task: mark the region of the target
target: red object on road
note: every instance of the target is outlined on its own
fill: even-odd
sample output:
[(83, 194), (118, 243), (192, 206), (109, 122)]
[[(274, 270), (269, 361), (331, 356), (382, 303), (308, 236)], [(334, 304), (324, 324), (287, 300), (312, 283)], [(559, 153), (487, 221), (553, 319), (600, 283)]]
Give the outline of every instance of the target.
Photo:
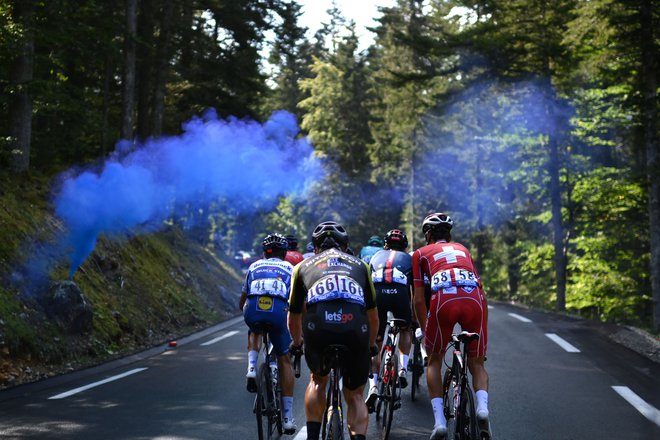
[(175, 347), (177, 346), (177, 342), (173, 340), (174, 341), (169, 341), (168, 346), (171, 347)]

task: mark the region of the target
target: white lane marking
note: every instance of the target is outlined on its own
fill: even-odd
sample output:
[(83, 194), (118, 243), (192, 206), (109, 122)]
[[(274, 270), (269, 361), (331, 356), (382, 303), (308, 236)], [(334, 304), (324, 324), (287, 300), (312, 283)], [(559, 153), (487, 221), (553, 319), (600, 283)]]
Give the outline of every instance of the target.
[(68, 391), (63, 393), (52, 396), (48, 398), (49, 400), (58, 399), (62, 399), (89, 389), (123, 378), (128, 376), (134, 374), (138, 373), (147, 369), (146, 367), (144, 368), (137, 368), (115, 376), (77, 388)]
[(488, 305), (487, 308), (490, 309), (494, 309), (494, 307), (490, 305)]
[(580, 351), (579, 349), (574, 346), (557, 335), (555, 334), (549, 333), (544, 334), (550, 339), (557, 344), (566, 351), (568, 352), (575, 353), (579, 353)]
[(223, 335), (215, 338), (199, 345), (203, 346), (207, 346), (218, 342), (222, 340), (232, 336), (240, 332), (238, 331), (231, 331)]
[(531, 320), (527, 318), (517, 314), (513, 313), (508, 313), (508, 315), (523, 322), (528, 323), (532, 322)]
[(303, 440), (307, 439), (307, 431), (306, 426), (303, 426), (292, 440)]
[(636, 409), (649, 420), (659, 426), (660, 426), (660, 411), (646, 402), (626, 386), (612, 386), (613, 389), (622, 397)]

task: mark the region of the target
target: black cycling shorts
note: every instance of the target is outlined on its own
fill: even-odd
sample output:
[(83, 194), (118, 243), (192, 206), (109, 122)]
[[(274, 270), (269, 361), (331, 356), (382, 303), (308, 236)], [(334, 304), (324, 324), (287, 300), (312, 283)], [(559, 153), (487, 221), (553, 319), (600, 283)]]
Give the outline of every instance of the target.
[(303, 334), (305, 345), (305, 358), (310, 371), (317, 375), (324, 376), (329, 374), (331, 366), (327, 357), (326, 347), (334, 344), (345, 345), (348, 350), (343, 360), (343, 385), (353, 391), (366, 383), (370, 372), (369, 335), (368, 322), (365, 309), (357, 304), (340, 301), (327, 301), (308, 306), (303, 319)]
[(379, 316), (379, 325), (378, 336), (380, 340), (383, 337), (387, 323), (387, 312), (391, 311), (395, 318), (407, 321), (405, 326), (410, 327), (412, 319), (411, 303), (410, 296), (410, 290), (407, 285), (387, 283), (389, 284), (377, 283), (375, 287), (377, 295), (377, 304)]

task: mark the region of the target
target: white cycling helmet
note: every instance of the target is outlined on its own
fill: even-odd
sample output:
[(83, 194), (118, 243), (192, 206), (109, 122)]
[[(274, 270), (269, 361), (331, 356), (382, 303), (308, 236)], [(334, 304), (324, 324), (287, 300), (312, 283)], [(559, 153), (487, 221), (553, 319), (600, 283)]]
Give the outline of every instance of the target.
[(436, 228), (442, 226), (450, 230), (453, 226), (453, 221), (451, 217), (443, 213), (433, 213), (426, 216), (423, 221), (422, 227), (422, 231), (424, 234), (428, 231)]

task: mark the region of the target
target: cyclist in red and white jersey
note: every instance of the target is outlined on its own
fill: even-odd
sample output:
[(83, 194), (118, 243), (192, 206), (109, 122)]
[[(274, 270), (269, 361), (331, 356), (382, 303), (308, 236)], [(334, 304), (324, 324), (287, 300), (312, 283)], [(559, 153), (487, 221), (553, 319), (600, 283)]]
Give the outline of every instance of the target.
[(285, 261), (287, 261), (295, 266), (304, 259), (303, 255), (298, 251), (298, 240), (294, 235), (290, 234), (285, 236), (289, 244), (289, 247), (285, 257)]
[[(445, 439), (447, 431), (446, 420), (443, 411), (442, 367), (444, 350), (450, 341), (454, 325), (458, 323), (464, 331), (480, 333), (480, 339), (472, 343), (469, 350), (468, 364), (473, 380), (477, 403), (477, 418), (480, 424), (488, 422), (488, 386), (489, 378), (484, 366), (487, 347), (487, 303), (478, 274), (468, 249), (459, 243), (451, 242), (451, 232), (453, 221), (448, 215), (441, 213), (435, 213), (425, 216), (422, 227), (427, 245), (415, 251), (412, 257), (412, 269), (414, 288), (414, 307), (424, 333), (424, 344), (429, 354), (427, 374), (427, 383), (435, 420), (434, 428), (431, 435), (431, 440)], [(429, 277), (431, 284), (431, 297), (428, 309), (424, 297), (424, 276)]]

